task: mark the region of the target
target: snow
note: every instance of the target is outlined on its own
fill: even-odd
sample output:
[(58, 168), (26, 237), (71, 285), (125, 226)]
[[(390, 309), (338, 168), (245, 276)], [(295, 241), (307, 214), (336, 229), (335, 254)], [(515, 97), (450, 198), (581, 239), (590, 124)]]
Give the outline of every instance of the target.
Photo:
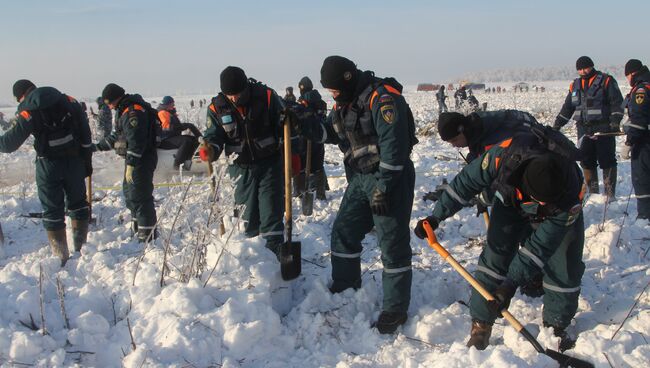
[[(123, 162), (110, 152), (95, 155), (95, 187), (93, 212), (98, 224), (91, 227), (88, 244), (61, 269), (49, 249), (40, 220), (19, 215), (41, 211), (33, 178), (33, 149), (26, 143), (17, 153), (1, 156), (2, 177), (0, 218), (6, 241), (0, 253), (0, 365), (27, 364), (40, 366), (165, 367), (396, 367), (557, 367), (553, 360), (539, 353), (502, 319), (495, 324), (490, 346), (484, 352), (465, 348), (470, 326), (468, 303), (471, 287), (424, 242), (412, 236), (414, 276), (409, 319), (396, 335), (384, 336), (371, 327), (381, 310), (381, 265), (374, 232), (365, 237), (362, 257), (363, 287), (334, 295), (327, 292), (331, 272), (329, 251), (330, 231), (346, 185), (340, 151), (334, 146), (327, 147), (326, 166), (330, 179), (329, 202), (315, 201), (313, 217), (299, 215), (299, 200), (294, 200), (294, 238), (303, 242), (303, 275), (291, 282), (282, 282), (276, 257), (264, 248), (262, 239), (246, 239), (233, 213), (233, 183), (223, 174), (216, 214), (223, 217), (227, 233), (221, 238), (214, 218), (208, 226), (209, 188), (204, 174), (187, 175), (162, 167), (156, 175), (156, 183), (173, 183), (155, 188), (155, 196), (162, 237), (146, 247), (131, 239), (130, 220), (120, 189)], [(579, 335), (576, 347), (567, 353), (591, 361), (599, 367), (622, 366), (645, 367), (650, 360), (650, 292), (646, 291), (632, 307), (649, 280), (650, 223), (636, 219), (636, 202), (631, 191), (629, 160), (619, 161), (618, 199), (609, 205), (604, 222), (605, 196), (592, 194), (585, 205), (585, 270), (578, 313), (568, 332)], [(434, 135), (422, 136), (412, 155), (417, 173), (411, 228), (432, 210), (432, 204), (420, 198), (444, 179), (451, 180), (463, 164), (457, 151)], [(485, 224), (473, 209), (465, 209), (440, 225), (439, 240), (465, 268), (473, 272), (485, 238)], [(546, 86), (546, 92), (488, 94), (475, 90), (478, 99), (491, 109), (514, 108), (530, 111), (543, 123), (551, 124), (563, 101), (569, 81), (530, 83)], [(510, 310), (546, 347), (557, 348), (558, 340), (549, 328), (541, 327), (542, 300), (516, 294)], [(407, 88), (405, 95), (423, 133), (437, 119), (437, 107), (434, 94)], [(175, 96), (182, 120), (204, 126), (205, 107), (190, 109), (188, 101), (208, 96)], [(64, 318), (56, 282), (63, 286), (65, 310)], [(43, 314), (47, 334), (42, 334), (40, 286), (43, 290)], [(222, 176), (225, 161), (216, 163), (217, 177)], [(199, 261), (202, 248), (206, 251), (204, 263)], [(167, 265), (161, 285), (164, 258)], [(573, 127), (566, 132), (575, 136)]]

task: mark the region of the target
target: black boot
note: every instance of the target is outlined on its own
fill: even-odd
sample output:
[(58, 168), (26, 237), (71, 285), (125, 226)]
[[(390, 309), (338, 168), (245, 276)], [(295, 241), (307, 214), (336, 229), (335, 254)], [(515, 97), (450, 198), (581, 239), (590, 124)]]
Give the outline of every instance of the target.
[(473, 346), (478, 350), (485, 350), (489, 344), (489, 339), (491, 335), (492, 328), (492, 324), (483, 321), (477, 320), (472, 320), (471, 330), (470, 334), (470, 338), (466, 344), (467, 347), (471, 347)]
[(566, 332), (565, 328), (561, 327), (554, 326), (544, 322), (544, 327), (552, 327), (555, 336), (560, 338), (559, 348), (560, 352), (571, 349), (575, 346), (577, 340), (573, 338)]
[(524, 285), (520, 286), (520, 290), (522, 294), (535, 298), (543, 296), (545, 292), (543, 288), (543, 273), (538, 273), (534, 278)]
[(87, 219), (83, 220), (79, 220), (73, 219), (72, 222), (72, 230), (73, 240), (75, 252), (80, 252), (82, 247), (87, 241), (87, 237), (89, 220)]
[(391, 334), (395, 332), (399, 326), (405, 323), (408, 318), (407, 313), (403, 312), (392, 312), (382, 311), (375, 326), (381, 334)]
[(157, 229), (153, 228), (146, 228), (140, 227), (138, 230), (137, 236), (138, 238), (138, 242), (142, 243), (146, 242), (150, 242), (158, 238), (159, 235)]

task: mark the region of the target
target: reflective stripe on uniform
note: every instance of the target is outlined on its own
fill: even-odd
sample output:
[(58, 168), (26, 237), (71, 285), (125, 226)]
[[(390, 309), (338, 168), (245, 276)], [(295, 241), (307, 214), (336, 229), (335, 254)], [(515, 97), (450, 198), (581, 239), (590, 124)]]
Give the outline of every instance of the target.
[(138, 225), (138, 229), (140, 230), (141, 229), (149, 230), (150, 229), (154, 229), (155, 227), (155, 225), (151, 226), (146, 226)]
[(407, 271), (410, 271), (412, 267), (410, 266), (406, 266), (404, 267), (388, 269), (390, 268), (384, 268), (383, 272), (392, 274), (405, 272)]
[(271, 232), (260, 233), (259, 235), (263, 237), (267, 236), (282, 235), (283, 235), (283, 231), (269, 231)]
[(403, 165), (391, 165), (382, 161), (381, 161), (379, 165), (381, 167), (389, 170), (396, 171), (402, 171), (404, 167)]
[[(261, 147), (265, 147), (272, 144), (276, 142), (275, 138), (273, 137), (269, 137), (261, 140), (258, 140), (257, 142)], [(295, 139), (298, 139), (300, 137), (295, 137)], [(292, 137), (291, 139), (293, 140), (294, 138)]]
[(127, 151), (127, 154), (129, 154), (136, 157), (140, 158), (143, 156), (140, 154), (138, 154), (132, 151)]
[(544, 267), (544, 263), (535, 255), (529, 250), (525, 247), (521, 247), (518, 252), (520, 252), (532, 260), (539, 268), (543, 268)]
[(612, 112), (611, 115), (619, 115), (623, 116), (624, 114), (621, 112)]
[(642, 195), (636, 195), (634, 196), (638, 199), (650, 198), (650, 194), (646, 194)]
[(92, 146), (92, 142), (91, 144), (82, 144), (80, 145), (84, 148), (88, 148)]
[(335, 256), (341, 258), (346, 258), (351, 259), (356, 258), (360, 258), (361, 253), (357, 253), (349, 254), (336, 252), (332, 251), (330, 255)]
[(602, 110), (600, 109), (588, 109), (587, 112), (588, 115), (598, 115), (602, 113)]
[(486, 267), (482, 266), (478, 265), (480, 266), (477, 266), (477, 271), (479, 271), (488, 275), (495, 279), (500, 280), (502, 281), (507, 279), (507, 277), (503, 276), (492, 270)]
[(641, 126), (628, 122), (622, 125), (629, 127), (630, 127), (641, 130), (647, 130), (647, 127)]
[(470, 203), (466, 201), (461, 198), (455, 191), (451, 186), (447, 185), (443, 185), (445, 192), (446, 192), (456, 201), (461, 204), (466, 205)]
[(64, 219), (53, 219), (44, 218), (41, 220), (45, 221), (50, 222), (64, 222)]
[(560, 114), (559, 116), (558, 114), (559, 117), (567, 121), (567, 122), (571, 119), (569, 118), (568, 118)]
[(73, 213), (77, 212), (78, 211), (86, 210), (90, 207), (88, 206), (84, 206), (86, 207), (82, 207), (77, 209), (72, 210), (68, 210), (68, 212)]
[(74, 139), (72, 135), (73, 134), (68, 134), (68, 135), (62, 138), (50, 140), (48, 142), (50, 147), (53, 147), (62, 145), (72, 141)]
[(369, 145), (357, 149), (353, 151), (352, 152), (352, 156), (355, 157), (359, 157), (366, 154), (371, 153), (378, 153), (378, 150), (376, 145)]
[(572, 293), (580, 291), (580, 287), (567, 288), (563, 288), (558, 286), (548, 284), (545, 282), (543, 282), (543, 288), (553, 291), (563, 293)]

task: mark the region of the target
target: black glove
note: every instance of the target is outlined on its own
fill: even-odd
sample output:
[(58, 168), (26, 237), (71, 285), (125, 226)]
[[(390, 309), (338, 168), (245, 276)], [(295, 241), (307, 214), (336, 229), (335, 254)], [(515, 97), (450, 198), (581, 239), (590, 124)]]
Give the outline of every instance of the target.
[(281, 118), (282, 124), (289, 123), (292, 131), (292, 136), (301, 134), (302, 128), (300, 120), (296, 112), (289, 108), (285, 108), (281, 114)]
[(373, 214), (380, 216), (388, 215), (389, 209), (389, 200), (387, 194), (379, 189), (380, 188), (375, 188), (372, 194), (370, 205)]
[(517, 287), (510, 279), (506, 279), (496, 289), (493, 294), (496, 300), (490, 301), (489, 300), (488, 305), (491, 311), (501, 317), (501, 311), (508, 308), (510, 301), (515, 294)]
[(476, 204), (477, 212), (476, 216), (478, 217), (479, 216), (485, 212), (489, 211), (488, 210), (488, 206), (484, 204), (481, 200), (477, 200)]
[(423, 225), (424, 221), (428, 221), (432, 229), (432, 230), (436, 230), (438, 228), (439, 222), (436, 218), (432, 216), (429, 216), (424, 219), (419, 220), (415, 228), (414, 227), (414, 232), (417, 237), (421, 239), (423, 239), (427, 238), (427, 234), (425, 230)]
[(429, 200), (433, 202), (434, 202), (440, 199), (441, 194), (442, 196), (442, 191), (432, 191), (434, 192), (429, 192), (425, 194), (422, 198), (425, 201)]

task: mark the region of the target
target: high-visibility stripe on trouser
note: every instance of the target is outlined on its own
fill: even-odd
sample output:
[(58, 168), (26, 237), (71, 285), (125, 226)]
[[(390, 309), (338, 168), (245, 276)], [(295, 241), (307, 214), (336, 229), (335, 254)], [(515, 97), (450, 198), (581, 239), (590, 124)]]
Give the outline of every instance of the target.
[(237, 179), (235, 191), (235, 204), (246, 206), (241, 216), (245, 224), (245, 233), (247, 237), (261, 236), (265, 239), (268, 247), (272, 249), (283, 242), (283, 214), (284, 210), (283, 199), (283, 164), (281, 158), (276, 156), (245, 167), (234, 164), (229, 166), (228, 171), (230, 176), (233, 180)]
[[(505, 278), (508, 273), (509, 266), (518, 250), (520, 242), (528, 236), (532, 230), (527, 220), (520, 216), (516, 209), (506, 207), (499, 201), (495, 201), (490, 218), (490, 225), (488, 229), (487, 244), (480, 255), (478, 265), (474, 275), (475, 279), (488, 290), (491, 294)], [(490, 309), (486, 301), (479, 293), (472, 289), (470, 300), (470, 313), (473, 319), (493, 323), (497, 316)]]
[(584, 218), (580, 215), (565, 236), (556, 252), (550, 257), (546, 263), (544, 270), (543, 286), (545, 291), (543, 299), (544, 303), (543, 320), (547, 324), (559, 327), (567, 327), (577, 312), (581, 281), (585, 267), (582, 260), (584, 241)]

